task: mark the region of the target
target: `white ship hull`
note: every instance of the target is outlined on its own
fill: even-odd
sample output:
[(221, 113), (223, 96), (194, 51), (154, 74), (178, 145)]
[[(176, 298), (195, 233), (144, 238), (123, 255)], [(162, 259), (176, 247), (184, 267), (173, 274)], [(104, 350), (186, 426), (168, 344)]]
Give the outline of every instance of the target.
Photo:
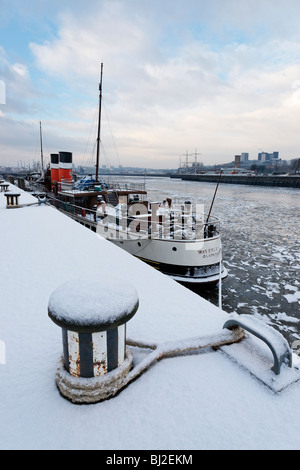
[(201, 240), (185, 240), (150, 238), (144, 238), (136, 236), (128, 240), (128, 234), (118, 229), (104, 227), (99, 224), (97, 226), (97, 233), (134, 256), (149, 264), (160, 271), (178, 281), (186, 283), (210, 283), (217, 282), (227, 276), (227, 271), (224, 267), (221, 258), (221, 240), (219, 235), (214, 237)]

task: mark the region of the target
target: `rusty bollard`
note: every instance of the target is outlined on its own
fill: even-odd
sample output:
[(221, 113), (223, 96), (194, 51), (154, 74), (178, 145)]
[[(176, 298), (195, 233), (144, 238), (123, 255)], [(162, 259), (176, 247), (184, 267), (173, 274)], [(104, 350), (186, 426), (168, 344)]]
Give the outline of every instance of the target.
[(19, 206), (19, 201), (20, 193), (15, 193), (11, 191), (9, 191), (5, 193), (7, 200), (6, 208), (18, 208)]
[(48, 305), (48, 315), (54, 322), (62, 328), (63, 354), (57, 369), (56, 383), (61, 394), (74, 403), (95, 403), (111, 397), (121, 389), (124, 379), (132, 366), (132, 356), (130, 350), (126, 346), (126, 323), (135, 315), (139, 304), (137, 292), (130, 284), (121, 280), (107, 279), (100, 281), (75, 280), (67, 282), (56, 289), (50, 297)]
[(0, 192), (3, 192), (8, 191), (9, 185), (9, 184), (4, 182), (4, 180), (0, 180)]

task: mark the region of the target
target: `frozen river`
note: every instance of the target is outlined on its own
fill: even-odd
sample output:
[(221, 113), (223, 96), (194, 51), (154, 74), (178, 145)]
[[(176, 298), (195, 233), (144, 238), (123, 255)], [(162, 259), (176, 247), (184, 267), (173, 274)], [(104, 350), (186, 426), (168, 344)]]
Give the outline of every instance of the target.
[[(300, 339), (300, 217), (300, 189), (262, 187), (241, 185), (220, 184), (218, 190), (213, 208), (212, 214), (220, 219), (224, 262), (229, 274), (222, 284), (222, 308), (229, 313), (233, 312), (253, 314), (279, 329), (286, 337), (290, 344)], [(212, 183), (187, 181), (160, 177), (145, 179), (147, 191), (151, 200), (160, 201), (169, 197), (175, 202), (190, 200), (194, 204), (204, 204), (205, 212), (209, 211), (216, 185)], [(205, 290), (198, 288), (192, 289), (218, 306), (218, 285)], [(129, 177), (121, 179), (144, 181), (144, 179)]]

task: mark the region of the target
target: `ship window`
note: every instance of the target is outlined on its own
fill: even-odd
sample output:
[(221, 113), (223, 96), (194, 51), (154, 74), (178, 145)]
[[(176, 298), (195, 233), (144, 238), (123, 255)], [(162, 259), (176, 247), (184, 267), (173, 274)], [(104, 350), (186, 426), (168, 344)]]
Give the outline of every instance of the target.
[(173, 251), (177, 251), (177, 248), (175, 247), (172, 248)]

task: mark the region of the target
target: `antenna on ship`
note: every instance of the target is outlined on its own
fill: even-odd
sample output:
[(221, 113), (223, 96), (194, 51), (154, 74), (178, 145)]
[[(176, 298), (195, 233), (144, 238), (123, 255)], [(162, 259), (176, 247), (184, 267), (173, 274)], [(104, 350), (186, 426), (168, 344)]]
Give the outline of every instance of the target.
[(224, 170), (220, 169), (219, 177), (218, 179), (217, 186), (216, 186), (213, 198), (211, 204), (207, 218), (206, 223), (207, 224), (209, 220), (212, 208), (214, 203), (215, 197), (217, 192), (221, 177), (222, 173), (222, 171)]
[(101, 119), (101, 115), (102, 95), (102, 85), (103, 67), (103, 63), (101, 63), (100, 83), (99, 84), (99, 106), (98, 125), (97, 144), (97, 149), (96, 168), (96, 182), (98, 182), (99, 161), (100, 151), (100, 133)]
[[(222, 266), (222, 248), (220, 245), (220, 249), (219, 253), (220, 255), (219, 268), (219, 293), (218, 291), (219, 297), (218, 302), (220, 310), (221, 308), (222, 310), (222, 278), (221, 274)], [(214, 194), (209, 211), (206, 221), (206, 224), (209, 224), (208, 223), (215, 198), (218, 188), (221, 179), (222, 171), (224, 170), (220, 169), (220, 171), (218, 181), (215, 190)]]

